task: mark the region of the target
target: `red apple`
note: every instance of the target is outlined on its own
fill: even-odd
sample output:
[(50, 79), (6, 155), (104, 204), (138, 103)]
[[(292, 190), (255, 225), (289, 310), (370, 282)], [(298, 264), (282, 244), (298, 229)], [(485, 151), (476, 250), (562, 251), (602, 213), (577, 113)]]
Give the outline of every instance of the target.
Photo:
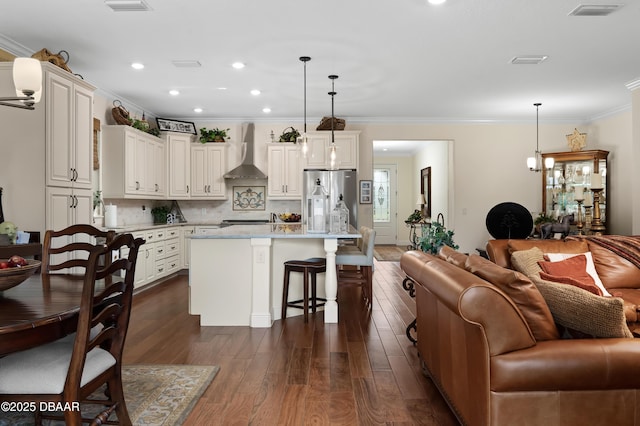
[(26, 266), (28, 263), (23, 257), (16, 255), (11, 256), (11, 257), (8, 262), (10, 266)]
[(0, 269), (6, 269), (10, 267), (8, 262), (4, 261), (3, 261), (1, 262), (0, 263)]

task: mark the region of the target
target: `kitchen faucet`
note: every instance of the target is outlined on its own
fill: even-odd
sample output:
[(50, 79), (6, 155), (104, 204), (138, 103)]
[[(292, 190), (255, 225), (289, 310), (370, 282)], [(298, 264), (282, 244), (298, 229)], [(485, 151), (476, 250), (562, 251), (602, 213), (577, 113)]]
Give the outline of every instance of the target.
[(277, 217), (276, 213), (272, 213), (274, 212), (270, 213), (270, 223), (276, 223), (277, 219)]

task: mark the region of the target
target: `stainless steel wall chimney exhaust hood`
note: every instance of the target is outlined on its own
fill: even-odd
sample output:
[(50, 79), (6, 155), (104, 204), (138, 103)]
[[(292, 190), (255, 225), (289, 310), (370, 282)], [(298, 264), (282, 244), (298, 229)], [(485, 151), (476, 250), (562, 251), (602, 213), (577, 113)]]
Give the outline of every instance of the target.
[(242, 146), (243, 154), (243, 158), (240, 165), (224, 175), (224, 179), (265, 179), (268, 177), (264, 173), (253, 164), (254, 158), (254, 138), (255, 128), (254, 123), (246, 123), (242, 125), (243, 131), (243, 142)]

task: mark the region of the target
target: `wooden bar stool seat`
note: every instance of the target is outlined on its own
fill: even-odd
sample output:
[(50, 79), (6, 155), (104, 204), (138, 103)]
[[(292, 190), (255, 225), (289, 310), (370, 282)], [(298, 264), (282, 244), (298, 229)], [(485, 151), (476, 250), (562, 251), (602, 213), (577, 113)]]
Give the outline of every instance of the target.
[[(311, 300), (311, 309), (314, 314), (318, 306), (323, 306), (326, 299), (317, 297), (317, 274), (326, 272), (326, 260), (323, 258), (310, 258), (303, 260), (291, 260), (284, 262), (284, 275), (283, 296), (281, 318), (286, 320), (287, 307), (303, 309), (304, 313), (304, 322), (308, 322), (309, 303)], [(303, 299), (288, 301), (289, 281), (291, 271), (303, 273)], [(311, 299), (309, 296), (309, 284), (311, 284)], [(309, 283), (309, 277), (311, 277), (311, 281)]]

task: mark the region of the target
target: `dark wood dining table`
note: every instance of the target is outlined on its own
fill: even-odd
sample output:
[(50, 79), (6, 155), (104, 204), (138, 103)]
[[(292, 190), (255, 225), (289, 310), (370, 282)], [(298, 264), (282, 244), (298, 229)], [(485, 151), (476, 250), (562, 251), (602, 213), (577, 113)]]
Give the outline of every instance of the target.
[[(80, 306), (84, 275), (59, 274), (35, 274), (22, 283), (10, 289), (0, 292), (0, 356), (27, 349), (50, 342), (75, 332)], [(105, 285), (99, 281), (96, 285), (96, 291), (100, 291)]]

